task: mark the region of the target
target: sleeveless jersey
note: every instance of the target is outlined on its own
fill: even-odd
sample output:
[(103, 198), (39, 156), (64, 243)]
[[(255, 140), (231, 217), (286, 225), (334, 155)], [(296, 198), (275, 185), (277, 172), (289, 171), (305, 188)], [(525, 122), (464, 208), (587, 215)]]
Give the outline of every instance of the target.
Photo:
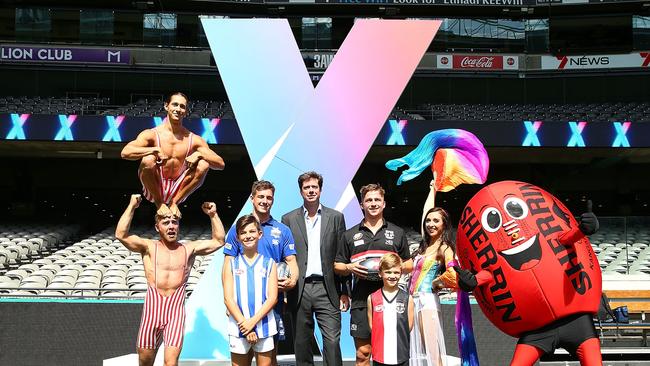
[(372, 324), (371, 343), (373, 360), (380, 363), (396, 365), (409, 360), (409, 349), (410, 333), (408, 321), (408, 303), (409, 297), (408, 293), (400, 289), (392, 300), (388, 300), (381, 289), (371, 294), (372, 314)]
[[(238, 306), (245, 318), (250, 318), (260, 309), (267, 298), (268, 292), (269, 279), (274, 261), (269, 258), (259, 254), (251, 265), (244, 258), (243, 253), (232, 258), (231, 267), (233, 278), (233, 294)], [(275, 335), (277, 331), (276, 321), (274, 311), (271, 309), (256, 326), (255, 331), (259, 338), (264, 338)], [(231, 315), (229, 321), (229, 335), (239, 337), (245, 337), (240, 332), (237, 323)]]

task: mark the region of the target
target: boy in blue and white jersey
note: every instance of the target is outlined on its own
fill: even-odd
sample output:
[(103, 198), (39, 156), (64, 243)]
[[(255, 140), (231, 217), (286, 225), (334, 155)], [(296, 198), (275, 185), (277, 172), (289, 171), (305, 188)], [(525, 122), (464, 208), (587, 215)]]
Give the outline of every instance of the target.
[(259, 222), (253, 215), (245, 215), (238, 219), (235, 226), (238, 240), (241, 244), (243, 251), (234, 257), (226, 257), (222, 274), (225, 304), (230, 315), (228, 328), (230, 341), (231, 360), (233, 365), (251, 365), (247, 354), (251, 348), (255, 352), (257, 365), (268, 366), (272, 363), (274, 346), (273, 337), (277, 332), (275, 314), (273, 308), (277, 301), (278, 292), (276, 264), (274, 260), (258, 252), (258, 243), (263, 234)]
[[(271, 211), (274, 201), (275, 186), (270, 182), (265, 180), (259, 180), (252, 184), (250, 197), (253, 208), (252, 214), (259, 222), (263, 233), (258, 245), (258, 252), (266, 257), (270, 257), (278, 264), (286, 262), (292, 276), (282, 278), (278, 278), (278, 299), (275, 309), (275, 318), (277, 322), (278, 332), (275, 337), (275, 350), (278, 346), (278, 341), (284, 340), (284, 325), (282, 318), (284, 311), (284, 293), (294, 288), (297, 282), (299, 270), (296, 258), (296, 254), (294, 239), (291, 231), (287, 226), (276, 220), (271, 216)], [(231, 227), (226, 236), (226, 243), (223, 251), (225, 256), (224, 263), (230, 257), (234, 257), (242, 253), (242, 246), (237, 237), (236, 227)], [(274, 357), (274, 365), (278, 365)]]

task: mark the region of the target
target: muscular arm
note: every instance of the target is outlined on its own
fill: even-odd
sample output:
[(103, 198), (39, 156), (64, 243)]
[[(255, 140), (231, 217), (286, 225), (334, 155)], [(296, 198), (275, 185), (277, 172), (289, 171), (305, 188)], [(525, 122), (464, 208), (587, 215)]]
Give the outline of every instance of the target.
[(209, 216), (211, 225), (212, 235), (211, 240), (199, 240), (189, 243), (193, 246), (194, 252), (198, 255), (209, 255), (225, 245), (225, 230), (219, 216), (216, 211), (216, 205), (211, 202), (205, 202), (202, 206), (203, 211)]
[(202, 159), (209, 163), (210, 169), (217, 170), (223, 170), (225, 167), (225, 163), (222, 157), (221, 157), (212, 150), (209, 147), (205, 140), (197, 135), (195, 139), (197, 147), (195, 151), (187, 158), (190, 160), (197, 159)]
[(139, 236), (129, 234), (130, 225), (132, 221), (135, 210), (139, 205), (142, 199), (140, 195), (136, 194), (131, 196), (129, 204), (120, 218), (116, 227), (115, 236), (126, 248), (133, 252), (144, 253), (147, 249), (147, 241)]
[(161, 154), (161, 151), (159, 147), (153, 146), (154, 136), (154, 132), (150, 129), (148, 129), (143, 131), (138, 135), (136, 139), (130, 142), (125, 146), (121, 152), (121, 158), (128, 160), (136, 160), (140, 159), (145, 156), (153, 154)]

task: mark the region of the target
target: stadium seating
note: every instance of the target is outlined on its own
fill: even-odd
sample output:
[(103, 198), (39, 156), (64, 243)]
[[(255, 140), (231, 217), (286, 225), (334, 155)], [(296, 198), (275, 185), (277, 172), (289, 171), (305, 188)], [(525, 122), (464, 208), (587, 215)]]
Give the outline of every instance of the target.
[(625, 229), (604, 227), (589, 238), (599, 259), (601, 267), (604, 275), (618, 274), (643, 275), (650, 275), (650, 233), (645, 225), (628, 225)]
[(75, 114), (79, 115), (90, 114), (97, 114), (97, 108), (106, 109), (104, 106), (109, 104), (109, 98), (101, 98), (97, 97), (91, 98), (59, 98), (49, 97), (45, 98), (24, 96), (18, 97), (7, 96), (5, 97), (0, 97), (0, 113), (19, 113), (42, 114)]
[[(561, 121), (624, 121), (645, 122), (650, 121), (650, 103), (625, 103), (616, 103), (566, 104), (427, 104), (414, 108), (395, 107), (388, 118), (414, 120), (434, 120), (501, 121), (524, 120)], [(15, 97), (0, 97), (0, 113), (65, 114), (90, 115), (122, 115), (140, 117), (165, 116), (162, 96), (155, 98), (142, 98), (126, 105), (112, 105), (109, 98), (92, 97), (88, 98), (65, 98)], [(234, 119), (234, 114), (229, 103), (222, 101), (206, 101), (196, 100), (189, 103), (187, 115), (191, 118), (217, 118)]]
[[(619, 103), (563, 104), (426, 104), (414, 109), (403, 109), (399, 111), (408, 119), (443, 120), (492, 121), (527, 120), (556, 121), (627, 121), (640, 122), (650, 121), (650, 103)], [(394, 118), (400, 118), (394, 111)]]
[[(31, 256), (27, 255), (25, 260), (18, 256), (22, 253), (16, 248), (15, 256), (8, 256), (17, 262), (0, 278), (0, 294), (7, 296), (78, 297), (97, 297), (144, 298), (148, 286), (140, 254), (128, 251), (120, 242), (113, 237), (114, 227), (101, 232), (51, 252), (48, 256), (39, 255)], [(211, 261), (211, 256), (196, 257), (189, 275), (187, 291), (189, 296), (200, 277)], [(184, 227), (184, 240), (210, 239), (210, 228), (200, 228)], [(145, 238), (158, 238), (154, 229), (132, 228), (132, 233)], [(55, 237), (60, 234), (54, 232), (47, 234)], [(13, 243), (5, 240), (2, 244)], [(13, 247), (17, 245), (7, 244)]]
[[(101, 232), (77, 241), (79, 228), (74, 226), (17, 226), (0, 226), (0, 296), (9, 296), (136, 298), (144, 298), (148, 286), (140, 254), (130, 252), (113, 237), (114, 228), (108, 228)], [(604, 276), (617, 276), (650, 277), (650, 230), (642, 222), (623, 225), (620, 219), (608, 220), (603, 218), (600, 231), (589, 237), (599, 260)], [(212, 256), (196, 257), (189, 275), (187, 290), (190, 294), (212, 259)], [(188, 240), (210, 238), (209, 227), (183, 227), (183, 239)], [(407, 232), (407, 239), (411, 252), (417, 249), (421, 235), (411, 228)], [(158, 238), (154, 229), (135, 227), (132, 232), (144, 238)]]
[[(150, 99), (141, 99), (123, 106), (111, 105), (109, 98), (92, 97), (88, 98), (65, 98), (15, 97), (0, 97), (0, 113), (56, 114), (99, 115), (122, 115), (138, 117), (164, 116), (166, 112), (164, 111), (162, 97)], [(197, 100), (189, 102), (188, 109), (188, 116), (192, 118), (233, 118), (232, 111), (225, 101), (203, 101)]]
[(0, 274), (17, 277), (23, 274), (20, 272), (15, 272), (21, 264), (26, 264), (50, 254), (52, 250), (56, 250), (58, 246), (63, 244), (73, 236), (80, 229), (76, 226), (70, 226), (40, 225), (36, 226), (24, 225), (6, 226), (8, 225), (0, 225)]
[[(589, 238), (593, 248), (599, 260), (600, 266), (604, 276), (627, 275), (650, 278), (650, 233), (649, 226), (639, 223), (620, 226), (620, 222), (611, 223), (606, 219), (602, 219), (600, 230)], [(411, 229), (406, 232), (411, 254), (417, 249), (421, 239), (420, 234)], [(455, 230), (453, 236), (455, 237)]]

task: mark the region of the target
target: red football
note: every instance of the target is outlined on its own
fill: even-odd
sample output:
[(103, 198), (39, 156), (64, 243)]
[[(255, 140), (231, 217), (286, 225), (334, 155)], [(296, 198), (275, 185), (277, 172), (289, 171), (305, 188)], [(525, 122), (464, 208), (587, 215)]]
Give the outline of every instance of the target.
[(491, 281), (475, 289), (473, 293), (482, 310), (494, 325), (507, 334), (517, 337), (525, 332), (537, 329), (569, 315), (583, 313), (595, 313), (598, 309), (602, 284), (600, 267), (596, 256), (587, 237), (581, 237), (572, 243), (562, 244), (558, 238), (564, 233), (576, 230), (578, 224), (573, 215), (555, 196), (532, 184), (513, 181), (505, 181), (492, 184), (482, 189), (468, 202), (461, 215), (457, 233), (457, 253), (463, 268), (476, 272), (487, 271), (491, 276)]
[(367, 280), (376, 281), (381, 281), (381, 278), (379, 276), (379, 264), (382, 257), (370, 257), (360, 261), (359, 264), (367, 268), (368, 274)]

